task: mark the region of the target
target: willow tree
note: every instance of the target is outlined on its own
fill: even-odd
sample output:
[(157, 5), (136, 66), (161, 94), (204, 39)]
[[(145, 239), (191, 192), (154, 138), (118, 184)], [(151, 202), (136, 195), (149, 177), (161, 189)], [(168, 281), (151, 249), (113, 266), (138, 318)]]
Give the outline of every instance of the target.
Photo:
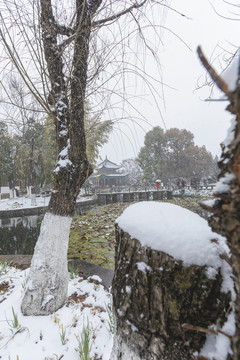
[[(93, 170), (87, 157), (84, 123), (86, 96), (96, 91), (100, 94), (100, 88), (105, 88), (108, 81), (112, 92), (116, 95), (118, 91), (112, 81), (115, 76), (119, 77), (133, 59), (129, 53), (138, 34), (147, 51), (152, 51), (150, 44), (145, 40), (141, 19), (146, 27), (153, 26), (149, 20), (146, 24), (148, 10), (154, 5), (167, 6), (167, 0), (152, 1), (148, 0), (131, 0), (127, 2), (122, 0), (73, 0), (69, 1), (53, 0), (16, 0), (12, 2), (4, 0), (0, 16), (0, 38), (4, 48), (2, 79), (7, 71), (17, 72), (42, 108), (53, 120), (55, 124), (58, 152), (57, 164), (54, 170), (54, 187), (47, 212), (43, 220), (38, 241), (36, 245), (26, 288), (22, 303), (22, 312), (27, 315), (49, 314), (62, 306), (67, 296), (68, 273), (67, 268), (67, 255), (68, 239), (72, 215), (80, 188)], [(140, 69), (139, 64), (135, 63), (131, 70), (146, 79), (147, 86), (153, 90), (144, 68)], [(113, 26), (116, 26), (120, 41), (113, 35)], [(124, 83), (121, 97), (127, 102)], [(124, 57), (124, 41), (129, 50)], [(108, 103), (110, 95), (103, 95), (102, 98)], [(109, 32), (112, 36), (112, 43), (108, 39)], [(116, 61), (115, 53), (122, 61)], [(100, 37), (100, 31), (106, 36)], [(8, 96), (7, 101), (14, 102)], [(123, 26), (128, 30), (123, 33)], [(2, 83), (4, 89), (4, 79)]]

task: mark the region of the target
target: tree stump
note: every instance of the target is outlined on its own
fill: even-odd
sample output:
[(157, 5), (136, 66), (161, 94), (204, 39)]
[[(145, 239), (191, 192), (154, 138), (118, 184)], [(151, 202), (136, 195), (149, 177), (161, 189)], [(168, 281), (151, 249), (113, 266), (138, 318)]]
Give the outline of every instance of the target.
[[(215, 277), (208, 275), (207, 266), (192, 265), (186, 267), (181, 260), (177, 260), (166, 253), (142, 245), (137, 239), (133, 238), (116, 224), (116, 240), (115, 273), (112, 285), (113, 303), (116, 317), (117, 327), (111, 360), (143, 360), (178, 360), (197, 359), (194, 354), (201, 349), (206, 339), (206, 333), (197, 331), (198, 327), (207, 329), (210, 325), (218, 323), (222, 325), (226, 319), (225, 315), (230, 306), (231, 298), (231, 292), (221, 293), (222, 279), (221, 270), (215, 271)], [(195, 330), (189, 330), (192, 325)], [(140, 217), (138, 225), (142, 223)]]

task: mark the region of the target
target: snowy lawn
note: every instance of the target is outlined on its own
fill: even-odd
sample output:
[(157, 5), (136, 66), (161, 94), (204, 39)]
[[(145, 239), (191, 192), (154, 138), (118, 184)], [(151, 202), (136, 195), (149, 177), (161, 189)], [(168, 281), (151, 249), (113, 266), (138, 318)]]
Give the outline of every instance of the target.
[(48, 206), (48, 205), (50, 198), (51, 197), (37, 197), (36, 200), (36, 206), (31, 205), (31, 199), (30, 197), (26, 197), (22, 196), (14, 199), (1, 199), (0, 202), (0, 210), (11, 210), (23, 208), (29, 208), (38, 206), (40, 207), (44, 206)]
[[(6, 210), (11, 210), (24, 208), (39, 207), (48, 206), (50, 198), (50, 196), (46, 197), (38, 196), (36, 198), (36, 205), (32, 205), (32, 202), (31, 197), (27, 196), (19, 196), (19, 197), (12, 199), (0, 199), (0, 209), (1, 211)], [(79, 196), (77, 200), (77, 202), (85, 201), (88, 200), (92, 200), (92, 198), (90, 197), (85, 197)]]
[(85, 357), (81, 357), (81, 347), (89, 341), (90, 354), (90, 358), (96, 360), (109, 360), (112, 346), (113, 331), (114, 325), (111, 309), (111, 295), (100, 283), (101, 279), (97, 276), (93, 276), (86, 281), (74, 275), (74, 279), (69, 279), (68, 298), (67, 304), (52, 315), (46, 316), (23, 316), (20, 309), (22, 294), (26, 283), (26, 279), (29, 269), (24, 271), (20, 270), (0, 264), (0, 360), (7, 360), (74, 360), (85, 359)]
[[(86, 359), (79, 354), (85, 333), (85, 344), (90, 335), (88, 348), (91, 348), (90, 360), (110, 360), (113, 338), (113, 329), (112, 312), (108, 311), (111, 306), (111, 294), (95, 281), (100, 278), (95, 276), (87, 281), (77, 276), (69, 280), (68, 301), (65, 306), (52, 315), (48, 316), (23, 316), (20, 309), (22, 296), (26, 284), (26, 280), (29, 270), (23, 271), (8, 267), (0, 264), (0, 360), (65, 360)], [(126, 210), (125, 215), (121, 217), (121, 226), (124, 230), (127, 222), (128, 231), (133, 237), (137, 237), (140, 241), (144, 241), (148, 238), (139, 227), (139, 220), (142, 210), (144, 220), (140, 222), (149, 235), (149, 229), (151, 229), (151, 235), (148, 243), (142, 244), (154, 247), (155, 237), (159, 238), (159, 231), (164, 232), (163, 239), (172, 236), (172, 241), (167, 243), (162, 242), (161, 249), (182, 260), (187, 264), (192, 255), (203, 264), (207, 264), (210, 270), (221, 266), (215, 256), (223, 251), (228, 252), (222, 237), (217, 236), (221, 250), (216, 248), (216, 244), (213, 243), (205, 247), (200, 241), (212, 238), (211, 230), (206, 226), (206, 221), (185, 209), (177, 207), (173, 208), (172, 204), (142, 203), (134, 205)], [(220, 330), (229, 336), (222, 334), (208, 334), (206, 343), (200, 354), (208, 359), (225, 360), (231, 351), (231, 343), (229, 338), (234, 334), (234, 315), (232, 311), (226, 322)], [(222, 270), (225, 280), (223, 284), (223, 289), (226, 285), (229, 290), (232, 286), (230, 272), (225, 265)], [(178, 226), (174, 229), (171, 221), (174, 217)], [(186, 242), (187, 229), (190, 230), (190, 240)], [(181, 237), (184, 247), (175, 242)], [(160, 206), (161, 214), (157, 212), (156, 206)], [(185, 214), (185, 222), (179, 220)], [(190, 249), (194, 242), (194, 254)], [(149, 226), (153, 220), (155, 226)], [(188, 208), (188, 202), (184, 205)], [(212, 330), (216, 329), (214, 324)]]

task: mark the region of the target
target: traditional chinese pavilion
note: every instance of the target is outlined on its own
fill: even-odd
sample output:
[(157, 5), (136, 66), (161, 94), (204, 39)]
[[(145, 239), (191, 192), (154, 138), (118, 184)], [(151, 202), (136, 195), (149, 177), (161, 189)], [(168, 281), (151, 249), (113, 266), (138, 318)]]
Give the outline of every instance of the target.
[(128, 178), (128, 174), (122, 166), (114, 163), (109, 160), (108, 161), (107, 155), (105, 159), (105, 160), (99, 164), (98, 165), (90, 179), (89, 179), (93, 186), (101, 188), (110, 188), (114, 187), (123, 186), (127, 184)]

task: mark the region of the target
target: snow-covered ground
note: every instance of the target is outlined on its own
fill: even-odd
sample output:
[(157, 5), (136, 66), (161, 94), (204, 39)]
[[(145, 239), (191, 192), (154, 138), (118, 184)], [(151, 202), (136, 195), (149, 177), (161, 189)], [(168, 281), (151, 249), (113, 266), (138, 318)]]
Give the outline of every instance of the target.
[[(0, 211), (6, 210), (10, 210), (24, 208), (29, 208), (39, 206), (37, 207), (48, 206), (49, 200), (50, 200), (50, 196), (46, 197), (36, 197), (36, 205), (32, 205), (32, 199), (28, 196), (24, 196), (26, 197), (21, 196), (14, 199), (4, 199), (0, 200)], [(85, 201), (93, 198), (87, 197), (78, 197), (77, 202)]]
[[(50, 200), (50, 196), (46, 197), (36, 197), (36, 205), (32, 205), (32, 201), (30, 197), (28, 196), (24, 196), (26, 197), (21, 196), (14, 199), (4, 199), (0, 200), (0, 211), (6, 210), (10, 210), (22, 208), (29, 208), (38, 206), (40, 207), (44, 206), (48, 206), (49, 200)], [(186, 189), (184, 189), (184, 193), (180, 190), (174, 190), (173, 195), (192, 196), (203, 197), (207, 197), (212, 196), (213, 192), (213, 190), (202, 190), (198, 191), (191, 189), (192, 190)], [(80, 196), (82, 197), (78, 197), (77, 202), (84, 201), (92, 199), (91, 197), (86, 197)]]
[(209, 197), (213, 196), (213, 189), (208, 189), (196, 190), (192, 188), (185, 188), (181, 189), (177, 189), (173, 190), (173, 196), (178, 196), (180, 195), (185, 196), (202, 197)]
[(29, 197), (21, 197), (23, 196), (12, 199), (4, 199), (0, 200), (0, 210), (10, 210), (22, 208), (29, 208), (38, 206), (40, 207), (44, 206), (48, 206), (48, 202), (49, 204), (50, 197), (37, 197), (36, 200), (36, 204), (38, 205), (31, 205), (31, 198)]
[[(80, 359), (79, 350), (83, 341), (84, 327), (86, 332), (87, 324), (89, 324), (89, 347), (91, 347), (90, 360), (111, 360), (111, 352), (113, 340), (113, 330), (112, 313), (109, 309), (111, 302), (111, 295), (99, 284), (79, 278), (69, 279), (68, 297), (68, 303), (51, 316), (23, 316), (20, 307), (29, 269), (25, 271), (10, 268), (0, 264), (0, 360), (33, 360), (76, 360)], [(200, 261), (200, 265), (207, 265), (209, 278), (216, 275), (216, 269), (221, 268), (223, 277), (222, 292), (231, 290), (234, 297), (231, 269), (227, 264), (220, 260), (218, 255), (224, 252), (228, 254), (228, 249), (224, 238), (219, 235), (212, 233), (205, 220), (187, 210), (175, 205), (156, 202), (141, 202), (127, 208), (117, 221), (121, 228), (140, 240), (144, 246), (150, 246), (155, 249), (164, 251), (185, 262), (186, 266)], [(208, 334), (206, 343), (200, 354), (207, 359), (226, 360), (231, 350), (231, 343), (229, 337), (233, 336), (235, 330), (234, 315), (232, 311), (218, 335)], [(22, 199), (18, 198), (18, 206), (28, 207), (31, 200), (27, 198)], [(3, 201), (6, 207), (14, 206), (16, 199)], [(176, 227), (172, 226), (172, 219), (176, 219)], [(217, 243), (212, 243), (211, 238), (218, 239)], [(100, 279), (94, 275), (93, 280)], [(125, 360), (127, 360), (129, 355), (125, 354)]]
[(105, 360), (109, 360), (112, 346), (113, 332), (111, 327), (112, 323), (111, 314), (111, 295), (100, 283), (100, 277), (94, 276), (85, 281), (77, 276), (73, 279), (69, 279), (68, 300), (67, 304), (52, 315), (46, 316), (23, 316), (20, 309), (22, 294), (26, 283), (26, 279), (29, 270), (22, 271), (11, 267), (6, 267), (0, 264), (0, 360), (77, 360), (81, 359), (78, 348), (80, 348), (83, 341), (83, 328), (87, 329), (89, 324), (89, 347), (91, 347), (90, 358), (96, 360), (100, 359)]

